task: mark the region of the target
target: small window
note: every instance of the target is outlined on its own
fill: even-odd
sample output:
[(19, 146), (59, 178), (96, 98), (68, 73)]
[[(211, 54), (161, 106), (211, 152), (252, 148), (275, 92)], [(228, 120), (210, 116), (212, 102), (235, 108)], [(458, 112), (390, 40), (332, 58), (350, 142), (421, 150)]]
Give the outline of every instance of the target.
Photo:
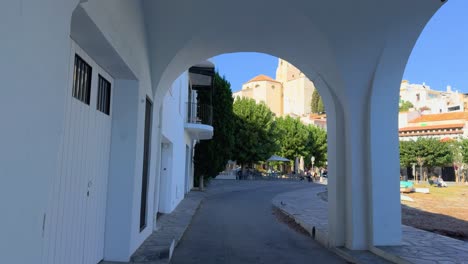
[(92, 71), (92, 67), (87, 63), (79, 56), (75, 54), (74, 70), (73, 83), (73, 89), (72, 93), (73, 97), (89, 105), (90, 103), (91, 83)]
[(100, 75), (99, 76), (98, 86), (97, 105), (97, 110), (98, 110), (108, 115), (110, 114), (111, 91), (111, 83), (105, 79), (105, 78)]

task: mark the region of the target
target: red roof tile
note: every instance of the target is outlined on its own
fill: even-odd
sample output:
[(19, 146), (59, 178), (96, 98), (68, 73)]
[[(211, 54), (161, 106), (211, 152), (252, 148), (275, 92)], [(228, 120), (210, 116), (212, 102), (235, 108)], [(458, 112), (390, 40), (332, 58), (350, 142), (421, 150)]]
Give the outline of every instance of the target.
[(253, 78), (246, 83), (261, 81), (267, 81), (281, 83), (277, 81), (266, 75), (260, 74), (262, 75), (259, 75)]
[(440, 121), (455, 120), (459, 120), (463, 119), (464, 120), (468, 120), (468, 112), (453, 112), (451, 113), (432, 114), (424, 115), (410, 121), (408, 122), (413, 123), (427, 122)]

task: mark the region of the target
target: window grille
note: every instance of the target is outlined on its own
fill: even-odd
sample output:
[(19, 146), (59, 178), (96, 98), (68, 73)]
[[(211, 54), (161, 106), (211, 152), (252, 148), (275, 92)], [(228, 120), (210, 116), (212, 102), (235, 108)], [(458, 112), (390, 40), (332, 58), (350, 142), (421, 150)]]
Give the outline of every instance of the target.
[(97, 109), (105, 114), (109, 115), (110, 113), (111, 92), (111, 83), (105, 79), (105, 78), (100, 75), (99, 74), (98, 85), (97, 105)]
[(72, 93), (73, 97), (81, 101), (86, 104), (90, 104), (91, 83), (92, 73), (92, 67), (87, 63), (79, 56), (75, 54), (74, 70), (73, 81), (73, 89)]

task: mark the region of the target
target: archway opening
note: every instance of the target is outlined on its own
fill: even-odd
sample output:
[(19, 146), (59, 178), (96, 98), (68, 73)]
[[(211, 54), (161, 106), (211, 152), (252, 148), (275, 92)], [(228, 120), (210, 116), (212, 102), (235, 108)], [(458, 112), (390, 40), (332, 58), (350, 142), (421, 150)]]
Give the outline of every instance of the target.
[[(400, 162), (401, 192), (408, 192), (402, 202), (402, 220), (403, 224), (464, 240), (468, 239), (468, 217), (468, 207), (458, 207), (462, 204), (468, 204), (466, 199), (460, 194), (468, 189), (463, 184), (468, 181), (466, 167), (467, 155), (466, 122), (468, 115), (467, 101), (468, 85), (465, 76), (468, 69), (465, 62), (468, 57), (468, 51), (464, 44), (468, 38), (468, 33), (464, 30), (468, 24), (468, 20), (462, 10), (468, 8), (467, 2), (459, 1), (448, 1), (430, 20), (419, 37), (408, 61), (400, 88), (399, 117)], [(443, 198), (435, 198), (441, 193), (446, 193)], [(414, 213), (413, 207), (418, 207), (418, 214)], [(429, 192), (429, 195), (422, 195), (417, 192)], [(436, 186), (446, 186), (452, 185), (446, 188)]]

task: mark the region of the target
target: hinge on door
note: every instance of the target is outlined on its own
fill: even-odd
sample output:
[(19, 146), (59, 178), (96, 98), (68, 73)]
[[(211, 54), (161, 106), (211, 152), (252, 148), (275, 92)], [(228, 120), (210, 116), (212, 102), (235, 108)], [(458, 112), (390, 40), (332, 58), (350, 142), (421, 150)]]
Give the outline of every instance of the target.
[(42, 231), (42, 237), (44, 237), (45, 229), (46, 215), (46, 214), (45, 212), (43, 216)]

